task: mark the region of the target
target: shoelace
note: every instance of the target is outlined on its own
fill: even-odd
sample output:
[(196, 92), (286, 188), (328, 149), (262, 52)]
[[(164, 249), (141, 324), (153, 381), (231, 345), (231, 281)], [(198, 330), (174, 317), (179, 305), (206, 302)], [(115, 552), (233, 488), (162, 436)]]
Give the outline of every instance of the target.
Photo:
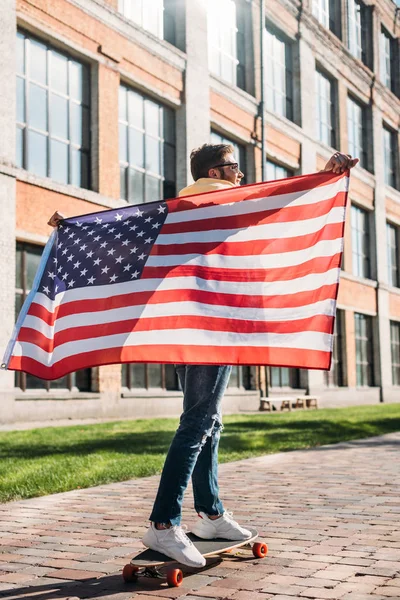
[(193, 545), (189, 537), (186, 534), (187, 528), (186, 524), (181, 526), (176, 525), (170, 528), (175, 532), (176, 537), (181, 541), (189, 545)]

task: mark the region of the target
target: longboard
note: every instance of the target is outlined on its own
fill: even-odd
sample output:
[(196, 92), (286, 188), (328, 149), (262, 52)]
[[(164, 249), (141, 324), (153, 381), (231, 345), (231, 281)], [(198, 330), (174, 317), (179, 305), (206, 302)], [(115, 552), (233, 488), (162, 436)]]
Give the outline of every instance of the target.
[[(125, 582), (135, 582), (139, 576), (162, 577), (162, 574), (158, 571), (158, 567), (167, 567), (174, 564), (178, 564), (177, 561), (159, 552), (149, 549), (147, 549), (134, 556), (129, 564), (125, 565), (122, 574)], [(232, 550), (253, 543), (258, 537), (258, 531), (253, 528), (248, 528), (251, 532), (251, 537), (245, 540), (229, 540), (217, 538), (210, 540), (206, 540), (199, 538), (190, 532), (187, 534), (189, 538), (195, 546), (204, 557), (209, 557), (232, 551)], [(168, 568), (166, 577), (169, 587), (177, 587), (182, 584), (183, 574), (181, 570), (177, 568)], [(253, 555), (257, 558), (263, 558), (267, 555), (268, 549), (267, 545), (262, 542), (255, 542), (252, 547)]]

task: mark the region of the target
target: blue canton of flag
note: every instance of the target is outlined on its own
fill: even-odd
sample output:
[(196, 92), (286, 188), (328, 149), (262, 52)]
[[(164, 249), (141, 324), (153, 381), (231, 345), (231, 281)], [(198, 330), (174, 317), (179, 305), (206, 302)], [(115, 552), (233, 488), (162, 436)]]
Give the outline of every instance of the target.
[(78, 288), (122, 283), (140, 278), (143, 269), (168, 213), (167, 203), (163, 202), (145, 204), (141, 207), (133, 206), (63, 220), (58, 229), (58, 233), (37, 290), (53, 300), (58, 293)]

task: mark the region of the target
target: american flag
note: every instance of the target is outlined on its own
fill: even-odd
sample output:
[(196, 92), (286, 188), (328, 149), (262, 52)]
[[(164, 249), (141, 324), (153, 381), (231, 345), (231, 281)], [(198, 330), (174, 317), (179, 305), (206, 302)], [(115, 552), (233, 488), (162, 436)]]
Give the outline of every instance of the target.
[(51, 237), (44, 251), (33, 288), (23, 307), (3, 361), (3, 368), (24, 371), (45, 379), (55, 379), (78, 369), (114, 363), (143, 362), (190, 364), (264, 365), (324, 369), (330, 368), (335, 313), (341, 262), (349, 172), (343, 174), (321, 173), (132, 206), (65, 219)]

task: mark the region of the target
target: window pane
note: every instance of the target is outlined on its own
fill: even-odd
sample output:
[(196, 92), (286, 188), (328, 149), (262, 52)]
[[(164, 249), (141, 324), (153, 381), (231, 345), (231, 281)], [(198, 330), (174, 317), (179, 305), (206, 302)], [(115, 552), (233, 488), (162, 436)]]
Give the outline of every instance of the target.
[(26, 388), (29, 389), (46, 389), (46, 382), (43, 380), (35, 377), (29, 374), (26, 374)]
[(162, 387), (161, 369), (161, 365), (157, 364), (149, 364), (147, 365), (148, 371), (148, 387)]
[(119, 123), (119, 160), (122, 162), (128, 162), (128, 158), (127, 135), (127, 126), (123, 124)]
[(23, 35), (19, 33), (17, 33), (17, 47), (16, 51), (17, 57), (16, 65), (17, 73), (24, 74), (25, 72), (25, 39)]
[(51, 55), (51, 74), (50, 85), (52, 89), (57, 91), (63, 94), (67, 95), (68, 91), (68, 59), (64, 56), (52, 50)]
[(34, 128), (39, 129), (46, 132), (48, 128), (47, 115), (47, 91), (43, 88), (31, 83), (29, 86), (29, 125)]
[(156, 137), (160, 136), (160, 114), (159, 106), (154, 103), (150, 101), (145, 101), (145, 128), (147, 133)]
[(122, 121), (127, 121), (128, 118), (127, 113), (127, 90), (125, 87), (121, 86), (119, 88), (119, 119)]
[(175, 390), (179, 389), (178, 386), (177, 377), (174, 365), (166, 364), (164, 368), (165, 368), (165, 389), (168, 390)]
[(68, 100), (56, 94), (51, 93), (51, 107), (50, 111), (51, 119), (51, 136), (57, 137), (66, 140), (68, 139)]
[(29, 77), (39, 83), (43, 84), (47, 84), (47, 49), (45, 45), (36, 41), (31, 39), (30, 44)]
[(17, 166), (22, 168), (23, 166), (23, 131), (21, 128), (17, 127), (16, 132), (16, 164)]
[(146, 136), (145, 141), (146, 163), (145, 162), (146, 170), (150, 171), (154, 173), (161, 174), (160, 155), (160, 144), (159, 140)]
[(138, 94), (129, 90), (128, 95), (128, 110), (129, 124), (139, 129), (144, 129), (144, 99)]
[(130, 168), (128, 173), (129, 179), (129, 196), (128, 200), (133, 204), (144, 202), (144, 185), (143, 180), (144, 174)]
[(127, 199), (127, 195), (126, 178), (128, 169), (125, 167), (120, 166), (120, 198), (125, 199)]
[(145, 166), (144, 161), (144, 135), (142, 132), (132, 128), (129, 128), (129, 160), (130, 164), (142, 168)]
[(162, 198), (161, 185), (161, 180), (150, 176), (146, 174), (146, 202), (151, 202), (156, 201)]
[(40, 247), (33, 249), (31, 246), (30, 249), (25, 252), (25, 257), (26, 279), (26, 291), (29, 292), (32, 288), (34, 280), (40, 261), (43, 249)]
[(68, 145), (63, 143), (56, 140), (51, 140), (50, 144), (51, 152), (51, 177), (55, 180), (64, 183), (68, 183)]
[(16, 321), (22, 308), (24, 300), (23, 299), (23, 295), (20, 293), (16, 293), (15, 302), (15, 321)]
[(23, 251), (21, 246), (18, 242), (16, 248), (16, 278), (15, 276), (16, 284), (16, 288), (20, 289), (22, 290), (24, 286), (23, 282), (22, 263), (22, 253)]
[(81, 102), (88, 103), (88, 92), (84, 93), (84, 89), (87, 90), (89, 89), (89, 82), (87, 79), (84, 83), (84, 74), (88, 80), (88, 74), (86, 69), (83, 69), (83, 65), (73, 60), (69, 60), (69, 74), (70, 78), (69, 85), (69, 94), (71, 98), (77, 101)]
[(32, 131), (28, 131), (28, 170), (40, 176), (47, 177), (47, 136)]
[(79, 391), (84, 391), (88, 392), (92, 390), (91, 379), (91, 369), (84, 369), (78, 371), (74, 373), (75, 385)]
[(25, 123), (25, 81), (21, 78), (17, 76), (17, 121), (21, 123)]
[(129, 365), (130, 370), (131, 382), (131, 388), (145, 388), (145, 365), (140, 363), (136, 364), (137, 363)]

